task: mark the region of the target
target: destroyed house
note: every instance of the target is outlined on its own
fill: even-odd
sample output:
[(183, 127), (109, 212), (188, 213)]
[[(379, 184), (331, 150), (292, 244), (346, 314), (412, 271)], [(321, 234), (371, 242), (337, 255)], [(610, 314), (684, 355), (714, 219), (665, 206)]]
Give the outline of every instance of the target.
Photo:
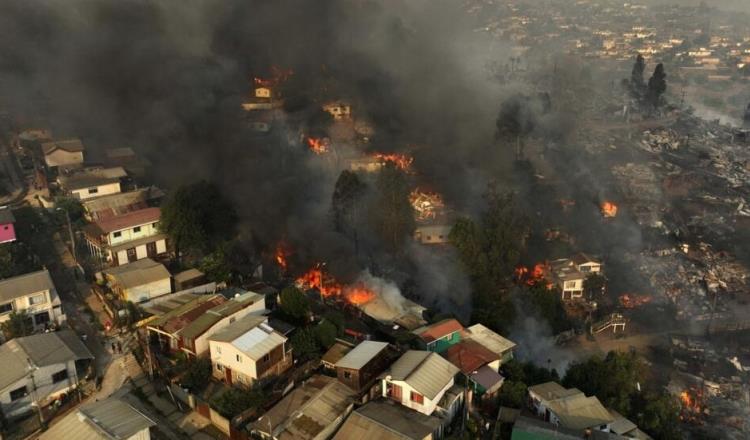
[(118, 266), (130, 263), (146, 258), (157, 258), (167, 253), (167, 236), (159, 232), (158, 225), (161, 213), (159, 208), (153, 207), (130, 212), (119, 216), (99, 220), (84, 227), (84, 234), (89, 250), (93, 256), (114, 266)]
[(45, 163), (48, 168), (60, 167), (81, 166), (84, 161), (84, 153), (85, 149), (81, 140), (77, 138), (45, 142), (41, 143), (41, 148)]
[(363, 341), (344, 356), (335, 365), (336, 372), (339, 381), (345, 384), (357, 392), (361, 392), (366, 390), (374, 383), (378, 375), (389, 365), (389, 360), (388, 343), (384, 342), (370, 341)]
[(536, 385), (528, 388), (529, 401), (534, 412), (548, 422), (568, 429), (582, 431), (589, 429), (610, 432), (611, 424), (616, 420), (595, 396), (588, 397), (576, 388), (566, 389), (554, 381)]
[(419, 348), (439, 353), (443, 352), (453, 345), (461, 342), (461, 334), (464, 330), (462, 325), (456, 319), (445, 319), (445, 320), (418, 328), (412, 332), (418, 336), (418, 342)]
[(287, 338), (271, 327), (268, 323), (268, 317), (251, 314), (234, 322), (209, 338), (209, 347), (212, 366), (213, 376), (229, 385), (252, 386), (257, 380), (281, 374), (289, 369), (293, 362), (291, 344), (287, 344)]
[(113, 168), (91, 168), (68, 173), (58, 176), (57, 181), (61, 189), (67, 194), (79, 200), (84, 200), (107, 195), (116, 194), (121, 192), (121, 182), (123, 178), (128, 177), (126, 171), (121, 167), (115, 167)]

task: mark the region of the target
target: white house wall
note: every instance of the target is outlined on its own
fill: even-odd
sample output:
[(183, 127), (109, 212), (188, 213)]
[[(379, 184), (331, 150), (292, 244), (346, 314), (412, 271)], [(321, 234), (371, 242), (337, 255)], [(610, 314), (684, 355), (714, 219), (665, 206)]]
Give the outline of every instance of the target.
[[(71, 189), (71, 193), (78, 199), (83, 200), (106, 195), (117, 194), (121, 192), (121, 187), (119, 182), (115, 182), (102, 185), (94, 186), (87, 188), (72, 190)], [(89, 190), (94, 188), (98, 189), (96, 193), (89, 193)]]
[(412, 388), (407, 382), (391, 380), (386, 379), (382, 392), (383, 397), (389, 398), (387, 395), (387, 383), (395, 384), (401, 387), (402, 394), (401, 397), (401, 404), (406, 407), (427, 415), (431, 415), (435, 410), (438, 403), (445, 393), (454, 383), (453, 378), (438, 394), (433, 401), (424, 396), (423, 397), (423, 404), (421, 404), (411, 401), (411, 392), (414, 391), (420, 394), (422, 394)]
[[(34, 399), (43, 404), (46, 404), (58, 395), (71, 389), (75, 388), (76, 373), (74, 360), (67, 362), (67, 365), (63, 363), (42, 367), (34, 371), (34, 381), (36, 384), (36, 390), (34, 393), (34, 387), (30, 376), (25, 377), (4, 389), (0, 393), (0, 402), (3, 412), (6, 417), (13, 417), (21, 415), (31, 410), (31, 404)], [(10, 392), (25, 385), (27, 388), (27, 394), (25, 397), (12, 402), (10, 398)], [(68, 378), (56, 384), (52, 383), (52, 375), (66, 368), (68, 372)]]
[(265, 309), (265, 301), (261, 300), (219, 321), (197, 338), (194, 343), (195, 353), (198, 357), (209, 353), (209, 338), (218, 332), (226, 328), (230, 324), (252, 313), (257, 314), (261, 314)]
[[(252, 379), (257, 379), (257, 371), (255, 362), (231, 344), (222, 342), (210, 341), (210, 353), (212, 365), (214, 369), (214, 374), (218, 377), (225, 378), (225, 367), (231, 368), (233, 374), (238, 373)], [(219, 372), (216, 367), (217, 363), (222, 365), (223, 370)], [(238, 354), (241, 361), (237, 361)]]
[(170, 278), (165, 278), (161, 280), (127, 289), (123, 292), (125, 299), (136, 303), (146, 301), (165, 294), (171, 293), (171, 282)]

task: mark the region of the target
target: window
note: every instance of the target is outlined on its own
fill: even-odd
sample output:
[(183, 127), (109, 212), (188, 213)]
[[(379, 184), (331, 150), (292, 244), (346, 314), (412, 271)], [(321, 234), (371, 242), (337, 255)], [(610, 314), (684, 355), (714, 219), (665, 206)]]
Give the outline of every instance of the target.
[(57, 383), (68, 379), (68, 373), (67, 369), (64, 369), (52, 375), (52, 381), (53, 383)]
[(241, 363), (241, 358), (239, 354), (237, 354), (236, 357), (236, 361), (239, 363)]
[(223, 369), (222, 365), (217, 363), (216, 366), (217, 370), (219, 371), (223, 371)]
[(221, 348), (218, 346), (216, 346), (216, 352), (219, 354), (221, 354)]
[(590, 272), (591, 268), (590, 266), (580, 266), (580, 271), (584, 273)]
[(36, 325), (43, 325), (49, 322), (50, 320), (49, 312), (45, 311), (41, 312), (34, 315), (34, 321)]
[(134, 226), (133, 231), (134, 233), (138, 233), (141, 232), (141, 227), (139, 226), (135, 227)]
[(424, 401), (423, 395), (420, 394), (413, 391), (412, 390), (410, 397), (411, 401), (417, 403), (421, 405), (425, 402)]
[(97, 194), (98, 192), (98, 188), (89, 188), (88, 190), (88, 194)]
[(152, 226), (154, 229), (158, 229), (159, 225), (159, 223), (158, 222), (154, 222), (152, 225)]
[(20, 399), (24, 397), (28, 394), (26, 385), (22, 387), (18, 388), (10, 392), (10, 397), (11, 401), (15, 401)]
[(8, 302), (10, 303), (0, 304), (0, 314), (8, 313), (12, 311), (13, 311), (13, 307), (12, 302)]
[(576, 287), (576, 281), (566, 281), (564, 285), (565, 288), (567, 289), (571, 289)]
[(267, 354), (263, 357), (263, 361), (266, 362), (270, 361), (270, 354), (271, 353)]
[(121, 237), (122, 234), (121, 231), (117, 231), (113, 233), (113, 237), (117, 238)]
[(346, 379), (350, 379), (352, 375), (351, 376), (351, 372), (347, 371), (344, 371), (344, 378)]
[(45, 303), (46, 301), (46, 295), (44, 294), (39, 294), (28, 297), (28, 300), (29, 306), (32, 306)]

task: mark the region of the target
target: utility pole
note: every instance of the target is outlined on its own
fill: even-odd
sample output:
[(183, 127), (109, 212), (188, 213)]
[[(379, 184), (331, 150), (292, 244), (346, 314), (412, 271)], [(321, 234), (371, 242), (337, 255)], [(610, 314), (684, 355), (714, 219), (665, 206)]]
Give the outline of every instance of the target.
[(76, 244), (69, 213), (67, 209), (61, 208), (56, 209), (65, 213), (71, 246), (71, 253), (73, 257), (76, 267), (78, 264), (76, 250)]
[(43, 429), (45, 423), (41, 406), (38, 401), (37, 396), (37, 388), (34, 376), (34, 371), (36, 370), (36, 366), (34, 366), (29, 358), (27, 358), (27, 362), (30, 370), (29, 376), (30, 376), (32, 383), (32, 405), (36, 406), (37, 410), (37, 413), (40, 425)]

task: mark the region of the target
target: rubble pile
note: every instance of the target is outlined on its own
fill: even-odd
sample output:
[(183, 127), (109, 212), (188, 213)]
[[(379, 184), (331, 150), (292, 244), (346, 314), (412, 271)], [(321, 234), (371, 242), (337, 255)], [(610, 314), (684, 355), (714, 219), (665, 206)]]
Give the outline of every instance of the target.
[(646, 151), (654, 153), (658, 153), (664, 151), (671, 151), (679, 149), (683, 142), (678, 134), (674, 131), (670, 129), (665, 129), (663, 130), (648, 131), (643, 132), (643, 138), (637, 145)]

